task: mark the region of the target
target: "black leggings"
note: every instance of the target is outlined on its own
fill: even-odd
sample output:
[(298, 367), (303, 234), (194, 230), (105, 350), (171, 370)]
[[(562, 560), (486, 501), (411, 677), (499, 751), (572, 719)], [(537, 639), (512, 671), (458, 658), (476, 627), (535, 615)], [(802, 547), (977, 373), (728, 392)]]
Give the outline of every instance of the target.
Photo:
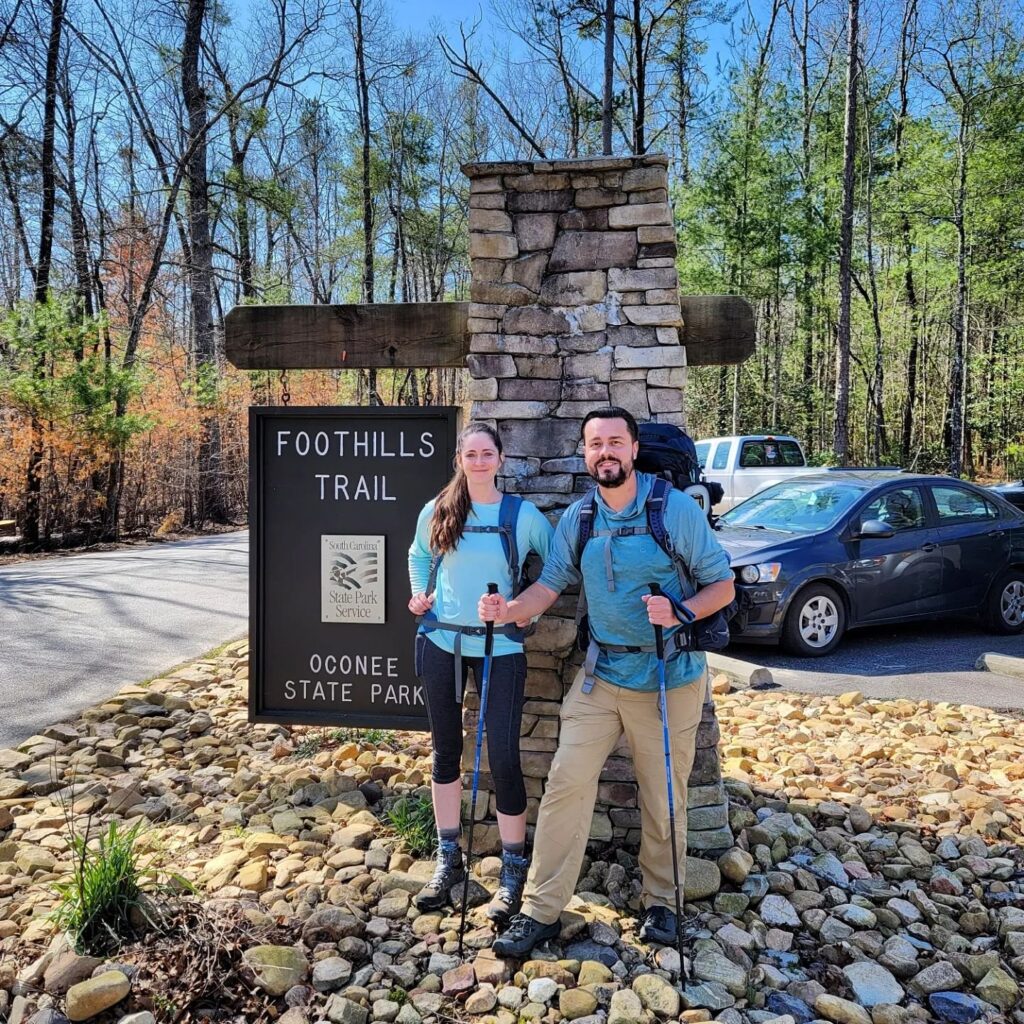
[[(526, 792), (521, 769), (519, 744), (526, 671), (526, 656), (520, 653), (492, 657), (485, 722), (489, 765), (495, 788), (497, 809), (500, 813), (512, 816), (523, 813), (527, 807)], [(440, 784), (452, 783), (460, 778), (463, 744), (462, 707), (455, 701), (454, 656), (436, 645), (426, 635), (416, 636), (416, 673), (424, 687), (433, 745), (432, 780)], [(463, 656), (463, 685), (470, 666), (479, 692), (484, 659)]]

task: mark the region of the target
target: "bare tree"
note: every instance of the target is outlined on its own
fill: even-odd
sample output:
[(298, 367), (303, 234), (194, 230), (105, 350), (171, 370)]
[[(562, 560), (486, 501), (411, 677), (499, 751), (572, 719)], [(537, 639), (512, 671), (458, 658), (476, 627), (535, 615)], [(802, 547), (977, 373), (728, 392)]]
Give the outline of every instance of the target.
[(444, 36), (437, 36), (442, 53), (456, 76), (481, 88), (495, 104), (508, 122), (539, 158), (546, 159), (546, 153), (538, 141), (511, 109), (502, 97), (487, 81), (481, 64), (472, 60), (469, 51), (469, 45), (477, 26), (473, 26), (469, 31), (460, 23), (461, 53), (457, 51)]
[(839, 248), (839, 305), (836, 335), (836, 370), (833, 448), (840, 465), (845, 465), (848, 459), (850, 382), (849, 377), (851, 326), (850, 309), (851, 305), (854, 189), (855, 184), (854, 171), (856, 135), (857, 96), (859, 71), (858, 40), (859, 0), (848, 0), (847, 31), (847, 58), (843, 148), (843, 191)]
[(904, 0), (900, 37), (898, 72), (898, 109), (894, 132), (894, 167), (899, 199), (899, 226), (904, 288), (909, 314), (909, 331), (910, 343), (906, 360), (906, 390), (903, 409), (900, 448), (901, 461), (905, 465), (909, 464), (912, 443), (918, 378), (918, 354), (920, 342), (920, 312), (914, 273), (912, 235), (906, 196), (905, 169), (905, 138), (909, 112), (909, 85), (911, 66), (917, 47), (918, 0)]
[(602, 152), (606, 155), (612, 154), (614, 71), (615, 21), (615, 0), (605, 0), (604, 31), (603, 83), (602, 98)]

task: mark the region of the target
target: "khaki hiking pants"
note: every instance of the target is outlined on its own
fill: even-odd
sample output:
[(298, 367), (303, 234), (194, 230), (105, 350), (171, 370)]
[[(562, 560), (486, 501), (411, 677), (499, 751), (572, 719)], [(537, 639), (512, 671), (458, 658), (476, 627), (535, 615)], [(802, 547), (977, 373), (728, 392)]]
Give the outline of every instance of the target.
[[(644, 906), (659, 905), (674, 909), (674, 891), (664, 750), (658, 691), (640, 692), (616, 686), (597, 678), (591, 694), (582, 694), (583, 673), (581, 669), (562, 705), (559, 742), (540, 807), (522, 912), (545, 925), (555, 922), (573, 895), (589, 835), (600, 774), (606, 760), (624, 732), (631, 749), (639, 791), (642, 831), (640, 858)], [(680, 885), (685, 874), (687, 781), (693, 764), (696, 736), (707, 686), (706, 674), (693, 682), (666, 692), (671, 742)]]

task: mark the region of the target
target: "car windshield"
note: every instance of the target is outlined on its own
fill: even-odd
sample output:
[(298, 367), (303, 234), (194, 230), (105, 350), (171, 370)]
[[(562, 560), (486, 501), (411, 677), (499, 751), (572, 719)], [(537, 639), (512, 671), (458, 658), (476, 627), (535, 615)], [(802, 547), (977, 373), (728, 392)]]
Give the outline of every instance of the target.
[(789, 532), (818, 532), (831, 526), (865, 493), (862, 489), (842, 483), (793, 481), (775, 484), (756, 494), (722, 516), (720, 522), (736, 527), (761, 528)]

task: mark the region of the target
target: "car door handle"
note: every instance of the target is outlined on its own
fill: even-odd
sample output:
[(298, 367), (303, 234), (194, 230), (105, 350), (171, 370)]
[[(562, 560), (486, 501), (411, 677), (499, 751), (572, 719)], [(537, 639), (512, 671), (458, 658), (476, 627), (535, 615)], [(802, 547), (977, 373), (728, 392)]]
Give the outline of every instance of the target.
[(929, 542), (922, 545), (921, 550), (926, 552), (930, 552), (936, 550), (938, 546), (935, 542)]
[(1005, 535), (1005, 531), (1000, 529), (996, 529), (988, 532), (987, 536), (992, 537), (1001, 537)]

